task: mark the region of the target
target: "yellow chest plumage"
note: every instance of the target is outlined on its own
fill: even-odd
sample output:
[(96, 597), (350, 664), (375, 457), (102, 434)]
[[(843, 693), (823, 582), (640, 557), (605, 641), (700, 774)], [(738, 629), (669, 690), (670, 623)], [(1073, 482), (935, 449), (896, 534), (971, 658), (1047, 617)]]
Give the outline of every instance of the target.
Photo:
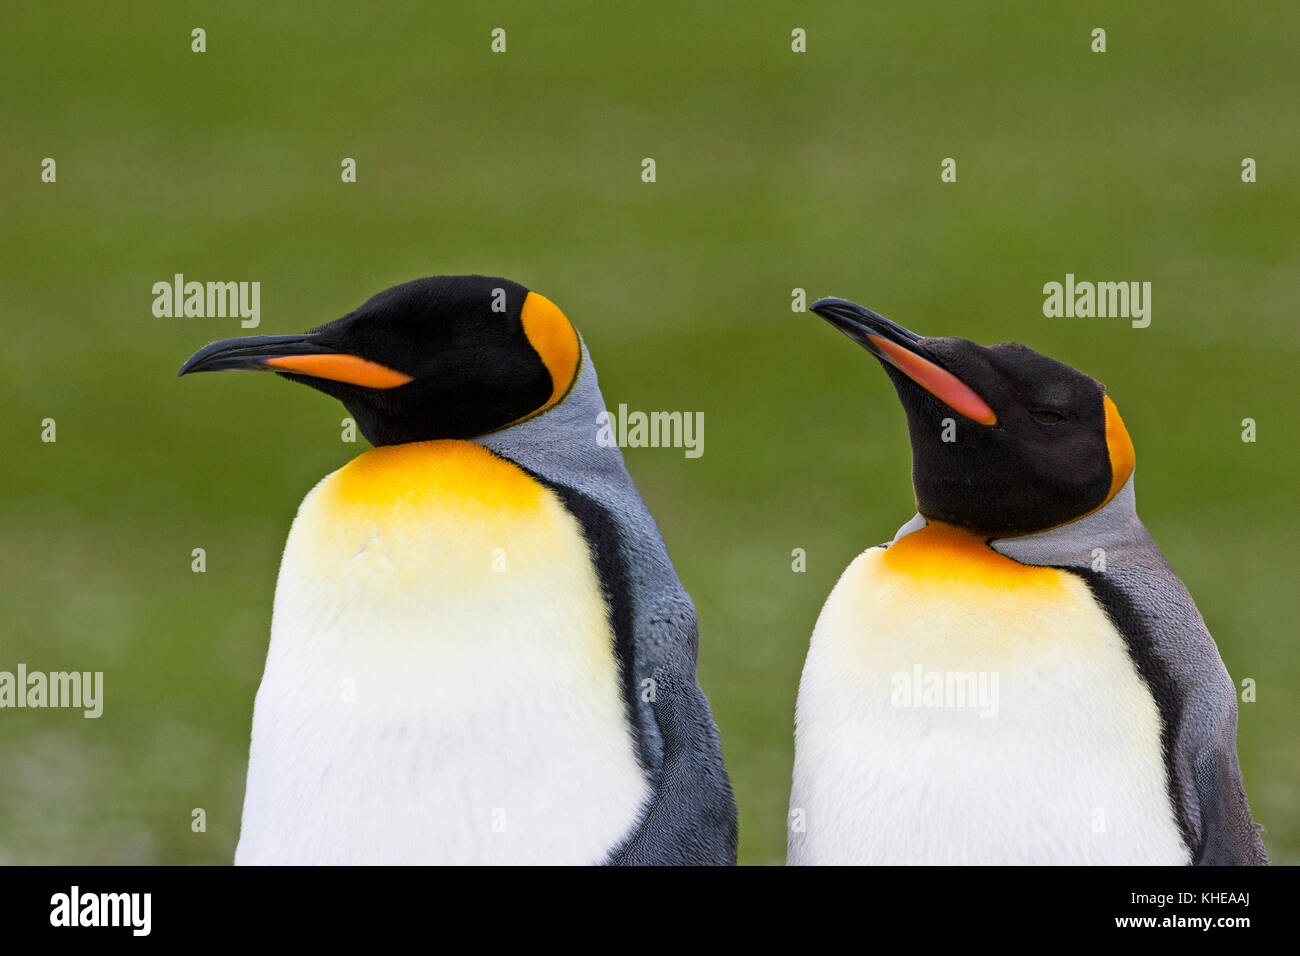
[(548, 491), (520, 468), (472, 441), (441, 440), (378, 447), (366, 452), (330, 476), (323, 489), (328, 495), (321, 505), (349, 515), (387, 521), (401, 521), (435, 501), (446, 507), (509, 518), (535, 513), (544, 506)]
[(508, 461), (468, 441), (436, 441), (372, 449), (321, 482), (304, 500), (289, 536), (277, 586), (271, 643), (256, 706), (239, 862), (506, 863), (600, 862), (633, 824), (648, 790), (633, 747), (604, 596), (581, 527), (554, 492)]
[(804, 863), (1182, 863), (1187, 857), (1168, 799), (1158, 710), (1128, 654), (1126, 645), (1081, 578), (1061, 570), (1020, 565), (962, 530), (933, 523), (884, 547), (867, 550), (848, 567), (828, 599), (815, 628), (799, 691), (792, 812), (800, 812), (804, 830), (790, 832), (790, 859)]
[[(291, 543), (302, 554), (319, 580), (328, 580), (346, 592), (346, 598), (390, 606), (411, 599), (426, 603), (437, 592), (456, 603), (488, 600), (506, 595), (522, 581), (547, 577), (549, 564), (590, 565), (589, 553), (579, 526), (552, 491), (515, 465), (472, 442), (443, 440), (374, 448), (325, 479), (303, 503)], [(578, 590), (579, 605), (597, 614), (598, 586), (593, 576)]]
[(1060, 652), (1064, 645), (1095, 650), (1112, 642), (1113, 630), (1082, 580), (1060, 569), (1026, 566), (997, 553), (972, 533), (947, 525), (934, 523), (901, 538), (887, 549), (871, 549), (854, 562), (841, 585), (859, 620), (870, 623), (844, 651), (852, 653), (877, 653), (879, 641), (907, 647), (907, 655), (934, 656), (943, 667), (986, 669), (1008, 665), (1043, 651)]

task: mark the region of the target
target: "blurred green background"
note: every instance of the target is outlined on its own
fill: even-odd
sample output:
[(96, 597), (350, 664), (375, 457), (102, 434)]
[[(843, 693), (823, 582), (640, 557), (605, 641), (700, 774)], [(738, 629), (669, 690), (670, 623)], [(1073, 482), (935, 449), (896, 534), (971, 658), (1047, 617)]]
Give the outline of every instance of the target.
[[(174, 377), (198, 345), (241, 332), (235, 319), (154, 318), (151, 284), (162, 279), (260, 280), (263, 333), (297, 332), (343, 314), (388, 285), (431, 273), (482, 272), (512, 277), (556, 300), (587, 337), (609, 406), (705, 412), (705, 456), (688, 461), (679, 450), (628, 450), (628, 460), (702, 619), (701, 679), (712, 700), (741, 809), (741, 862), (782, 862), (795, 692), (812, 624), (837, 575), (860, 549), (888, 538), (912, 513), (904, 416), (876, 362), (814, 316), (791, 312), (792, 289), (851, 297), (923, 333), (1025, 343), (1101, 378), (1121, 409), (1137, 446), (1139, 512), (1199, 603), (1235, 680), (1256, 679), (1259, 701), (1241, 706), (1239, 745), (1246, 786), (1275, 862), (1300, 861), (1297, 618), (1297, 304), (1300, 300), (1296, 4), (1072, 5), (848, 4), (606, 5), (320, 3), (292, 11), (270, 4), (6, 4), (0, 44), (0, 406), (0, 669), (104, 670), (107, 702), (99, 721), (72, 711), (0, 711), (0, 862), (228, 863), (237, 840), (252, 702), (263, 664), (278, 557), (297, 503), (314, 482), (364, 448), (339, 442), (340, 405), (271, 377)], [(1041, 286), (1070, 272), (1082, 279), (1152, 281), (1153, 322), (1043, 318)], [(507, 29), (507, 54), (488, 51), (492, 28)], [(340, 182), (341, 158), (357, 159), (358, 183)], [(57, 184), (40, 183), (40, 161), (57, 159)], [(190, 52), (191, 28), (207, 29), (207, 53)], [(1258, 420), (1258, 443), (1240, 441), (1242, 418)], [(940, 183), (942, 158), (957, 159), (957, 183)], [(1106, 28), (1108, 52), (1090, 53), (1092, 28)], [(207, 573), (190, 572), (193, 547), (207, 548)], [(1242, 184), (1240, 162), (1257, 159), (1259, 182)], [(44, 417), (57, 419), (57, 444), (39, 441)], [(792, 28), (807, 30), (808, 53), (791, 53)], [(791, 573), (791, 549), (807, 549), (807, 573)], [(206, 808), (207, 833), (190, 831), (193, 807)], [(642, 158), (657, 160), (657, 183), (641, 182)]]

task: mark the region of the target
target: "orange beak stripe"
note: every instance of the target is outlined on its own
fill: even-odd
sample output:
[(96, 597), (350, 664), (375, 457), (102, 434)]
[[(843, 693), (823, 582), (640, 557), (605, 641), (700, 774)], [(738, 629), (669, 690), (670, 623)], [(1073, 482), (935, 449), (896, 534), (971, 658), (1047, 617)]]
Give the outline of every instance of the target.
[(376, 389), (390, 389), (406, 384), (414, 379), (410, 376), (385, 366), (350, 354), (339, 353), (335, 354), (310, 354), (277, 357), (266, 359), (263, 364), (279, 370)]
[(990, 426), (998, 422), (995, 413), (973, 390), (954, 375), (932, 362), (882, 337), (869, 334), (869, 337), (884, 359), (904, 373), (921, 387), (962, 415), (979, 423)]

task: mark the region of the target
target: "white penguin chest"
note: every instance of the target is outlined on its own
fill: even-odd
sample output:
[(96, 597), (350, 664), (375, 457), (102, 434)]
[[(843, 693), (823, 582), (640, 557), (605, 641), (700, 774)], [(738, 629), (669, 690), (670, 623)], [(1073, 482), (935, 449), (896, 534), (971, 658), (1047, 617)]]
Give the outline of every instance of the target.
[(238, 863), (599, 863), (635, 824), (648, 793), (627, 719), (604, 601), (581, 529), (554, 494), (513, 465), (470, 443), (446, 441), (375, 449), (324, 480), (304, 501), (288, 539), (278, 584), (266, 670), (257, 696)]
[(936, 864), (1181, 864), (1189, 861), (1167, 791), (1159, 712), (1118, 635), (1082, 580), (1066, 572), (1020, 565), (939, 525), (861, 554), (844, 574), (824, 606), (813, 636), (799, 692), (789, 843), (791, 863)]

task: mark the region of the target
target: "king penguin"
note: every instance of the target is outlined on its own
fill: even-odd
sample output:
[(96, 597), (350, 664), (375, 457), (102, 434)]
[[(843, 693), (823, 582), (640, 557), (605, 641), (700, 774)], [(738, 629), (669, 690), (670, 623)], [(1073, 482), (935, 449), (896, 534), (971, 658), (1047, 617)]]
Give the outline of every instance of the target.
[(907, 417), (917, 513), (892, 540), (859, 554), (836, 583), (816, 623), (798, 692), (788, 862), (798, 864), (1264, 864), (1267, 858), (1243, 791), (1236, 749), (1236, 691), (1199, 611), (1135, 513), (1133, 444), (1114, 404), (1099, 381), (1017, 343), (980, 346), (962, 338), (924, 338), (850, 301), (822, 298), (811, 309), (878, 358), (894, 385)]
[(482, 276), (441, 276), (412, 281), (381, 292), (350, 313), (307, 334), (242, 337), (211, 343), (190, 358), (179, 371), (267, 370), (340, 399), (373, 447), (319, 482), (303, 500), (289, 533), (276, 586), (266, 666), (254, 705), (248, 776), (235, 864), (734, 864), (736, 857), (736, 809), (710, 706), (696, 679), (698, 635), (695, 611), (617, 447), (597, 442), (597, 416), (605, 408), (590, 355), (581, 336), (556, 304), (512, 281)]

